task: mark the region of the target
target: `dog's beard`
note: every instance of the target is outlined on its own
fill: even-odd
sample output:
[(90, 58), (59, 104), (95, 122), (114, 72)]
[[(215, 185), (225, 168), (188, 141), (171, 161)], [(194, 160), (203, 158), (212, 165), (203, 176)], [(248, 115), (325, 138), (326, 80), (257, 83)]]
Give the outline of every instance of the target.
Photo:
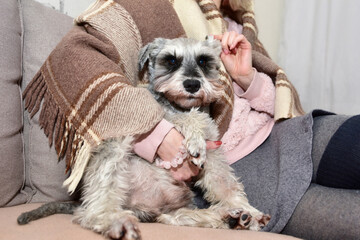
[(209, 98), (206, 98), (206, 95), (199, 92), (195, 95), (191, 95), (182, 93), (174, 94), (170, 91), (164, 93), (165, 97), (171, 102), (176, 104), (178, 106), (185, 109), (189, 109), (193, 107), (199, 107), (208, 105), (211, 101), (209, 101)]
[(189, 93), (184, 89), (182, 80), (176, 80), (176, 78), (165, 79), (158, 79), (155, 81), (154, 88), (155, 92), (162, 93), (167, 100), (172, 103), (182, 108), (186, 109), (190, 109), (193, 107), (201, 107), (206, 106), (215, 101), (221, 96), (221, 92), (222, 88), (221, 84), (216, 80), (210, 80), (202, 81), (200, 90), (195, 93)]

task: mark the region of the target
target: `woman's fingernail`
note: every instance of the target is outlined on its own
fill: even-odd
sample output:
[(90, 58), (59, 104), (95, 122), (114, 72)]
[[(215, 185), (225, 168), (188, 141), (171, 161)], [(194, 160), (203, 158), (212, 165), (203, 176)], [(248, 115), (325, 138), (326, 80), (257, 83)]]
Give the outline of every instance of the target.
[(215, 141), (215, 144), (218, 146), (222, 145), (222, 141)]

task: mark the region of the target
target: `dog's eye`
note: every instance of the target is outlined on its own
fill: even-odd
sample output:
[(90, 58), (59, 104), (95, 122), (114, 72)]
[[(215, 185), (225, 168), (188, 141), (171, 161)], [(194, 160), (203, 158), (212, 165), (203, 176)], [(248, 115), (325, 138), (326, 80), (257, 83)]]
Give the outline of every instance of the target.
[(175, 66), (177, 64), (177, 60), (176, 57), (172, 56), (173, 57), (169, 57), (167, 60), (168, 64), (171, 66)]
[(167, 55), (162, 58), (160, 58), (160, 60), (159, 64), (160, 64), (165, 67), (168, 71), (173, 72), (177, 70), (181, 65), (182, 61), (182, 57), (179, 57), (175, 55), (171, 54), (170, 54), (168, 55)]
[(207, 63), (207, 60), (204, 58), (199, 58), (198, 63), (199, 66), (201, 67), (205, 67)]

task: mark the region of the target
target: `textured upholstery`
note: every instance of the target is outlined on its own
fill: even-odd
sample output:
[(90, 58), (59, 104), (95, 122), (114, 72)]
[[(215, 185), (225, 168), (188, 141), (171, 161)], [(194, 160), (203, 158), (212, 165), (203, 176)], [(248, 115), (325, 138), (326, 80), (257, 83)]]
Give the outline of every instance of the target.
[(22, 130), (22, 109), (21, 92), (19, 86), (21, 79), (21, 40), (22, 32), (18, 4), (15, 0), (7, 1), (3, 0), (1, 3), (0, 14), (1, 18), (0, 25), (0, 30), (1, 34), (0, 41), (0, 51), (1, 55), (0, 60), (0, 111), (1, 115), (0, 120), (0, 196), (0, 206), (19, 203), (24, 201), (24, 198), (14, 200), (22, 188), (24, 176), (24, 170)]
[[(54, 147), (49, 147), (48, 140), (38, 123), (39, 112), (31, 119), (27, 111), (24, 111), (24, 145), (26, 169), (26, 179), (25, 184), (29, 202), (39, 202), (59, 200), (68, 200), (69, 198), (66, 189), (61, 186), (66, 177), (65, 172), (65, 161), (58, 161)], [(31, 80), (52, 50), (72, 26), (72, 18), (47, 7), (35, 1), (21, 0), (23, 25), (23, 47), (23, 70), (22, 91)]]

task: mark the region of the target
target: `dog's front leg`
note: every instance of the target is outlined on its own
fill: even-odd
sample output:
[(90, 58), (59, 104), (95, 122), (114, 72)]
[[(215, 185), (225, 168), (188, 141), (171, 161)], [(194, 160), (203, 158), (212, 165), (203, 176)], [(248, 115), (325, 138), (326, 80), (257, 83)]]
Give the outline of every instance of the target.
[(209, 126), (214, 125), (212, 119), (205, 113), (201, 112), (196, 109), (192, 109), (188, 112), (172, 114), (166, 116), (167, 120), (173, 123), (175, 127), (184, 137), (184, 146), (186, 150), (190, 155), (192, 163), (196, 165), (202, 170), (204, 164), (206, 160), (206, 140), (215, 140), (216, 138), (209, 136), (208, 131)]
[[(196, 185), (203, 189), (205, 199), (214, 205), (227, 208), (228, 210), (224, 219), (231, 219), (232, 223), (232, 228), (256, 230), (259, 230), (266, 225), (270, 220), (270, 216), (264, 214), (249, 204), (248, 200), (244, 191), (244, 187), (235, 176), (231, 167), (225, 162), (223, 153), (221, 149), (217, 149), (215, 150), (209, 150), (207, 155), (208, 157), (204, 169), (200, 174), (199, 179), (196, 183)], [(248, 224), (243, 225), (244, 220)]]
[(121, 207), (127, 203), (127, 194), (130, 188), (129, 183), (129, 175), (128, 171), (130, 162), (129, 155), (131, 147), (132, 137), (125, 137), (105, 141), (97, 148), (89, 162), (84, 174), (82, 200), (82, 204), (74, 213), (75, 216), (74, 221), (78, 223), (83, 227), (91, 229), (113, 239), (123, 239), (127, 240), (140, 239), (140, 234), (137, 225), (137, 220), (132, 211), (125, 210)]

